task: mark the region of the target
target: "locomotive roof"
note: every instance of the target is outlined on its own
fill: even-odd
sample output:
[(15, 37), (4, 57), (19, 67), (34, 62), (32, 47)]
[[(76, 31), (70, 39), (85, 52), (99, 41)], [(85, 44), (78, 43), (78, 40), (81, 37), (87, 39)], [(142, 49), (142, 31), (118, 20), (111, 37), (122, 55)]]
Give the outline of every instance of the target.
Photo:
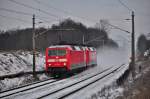
[(75, 50), (80, 50), (87, 49), (92, 51), (97, 50), (93, 47), (82, 46), (72, 45), (54, 45), (47, 48), (69, 48)]
[(48, 48), (62, 48), (67, 47), (71, 48), (71, 46), (69, 45), (53, 45)]

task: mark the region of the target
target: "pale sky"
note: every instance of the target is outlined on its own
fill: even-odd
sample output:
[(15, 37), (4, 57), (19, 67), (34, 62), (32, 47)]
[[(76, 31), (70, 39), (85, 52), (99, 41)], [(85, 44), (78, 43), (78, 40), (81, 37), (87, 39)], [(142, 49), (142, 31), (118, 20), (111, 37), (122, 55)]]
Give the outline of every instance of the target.
[[(76, 21), (81, 22), (87, 26), (93, 26), (101, 19), (108, 19), (110, 23), (126, 30), (131, 31), (131, 22), (129, 21), (124, 20), (124, 19), (131, 18), (131, 12), (126, 8), (122, 5), (120, 4), (118, 0), (0, 0), (0, 28), (1, 30), (5, 30), (17, 28), (21, 28), (32, 27), (32, 13), (33, 14), (35, 14), (36, 18), (36, 27), (42, 27), (40, 26), (50, 27), (52, 23), (57, 23), (63, 19), (69, 17), (75, 20)], [(150, 0), (120, 0), (125, 4), (131, 9), (135, 11), (135, 29), (136, 35), (138, 35), (142, 33), (147, 34), (145, 33), (150, 33)], [(14, 10), (20, 12), (27, 13), (31, 14), (31, 15), (24, 15), (18, 14), (14, 12), (10, 12), (3, 9), (7, 9)], [(119, 30), (112, 29), (109, 33), (124, 33)], [(19, 21), (8, 17), (16, 17), (14, 18), (25, 20), (25, 22)], [(28, 7), (28, 8), (21, 4), (29, 5), (31, 7)], [(44, 22), (43, 23), (39, 24), (37, 23), (40, 21)], [(16, 2), (22, 3), (20, 4), (16, 4)], [(41, 20), (37, 19), (39, 18), (43, 20)], [(44, 13), (41, 11), (45, 11)]]

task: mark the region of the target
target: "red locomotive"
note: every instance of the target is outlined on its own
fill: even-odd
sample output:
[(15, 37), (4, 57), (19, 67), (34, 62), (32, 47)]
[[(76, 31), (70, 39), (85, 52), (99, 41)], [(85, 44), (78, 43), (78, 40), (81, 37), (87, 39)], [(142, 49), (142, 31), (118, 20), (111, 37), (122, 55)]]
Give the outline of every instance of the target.
[(46, 71), (49, 72), (53, 73), (53, 74), (57, 73), (68, 72), (88, 67), (94, 65), (98, 64), (97, 63), (96, 53), (96, 49), (93, 47), (76, 46), (68, 45), (57, 45), (49, 47), (46, 50)]

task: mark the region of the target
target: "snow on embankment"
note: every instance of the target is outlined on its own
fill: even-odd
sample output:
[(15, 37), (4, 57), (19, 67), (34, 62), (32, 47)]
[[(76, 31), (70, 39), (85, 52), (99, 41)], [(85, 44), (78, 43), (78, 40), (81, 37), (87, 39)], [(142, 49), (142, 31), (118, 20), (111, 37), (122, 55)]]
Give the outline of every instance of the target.
[(113, 76), (108, 79), (107, 78), (101, 81), (97, 84), (94, 85), (89, 88), (88, 90), (92, 89), (92, 91), (86, 91), (89, 92), (84, 94), (86, 94), (84, 98), (87, 99), (94, 99), (92, 98), (99, 99), (114, 99), (121, 94), (122, 94), (122, 93), (124, 89), (121, 87), (117, 85), (116, 81), (118, 81), (127, 71), (129, 67), (129, 54), (127, 50), (119, 48), (115, 48), (103, 47), (105, 48), (97, 49), (98, 56), (97, 54), (97, 60), (99, 69), (108, 67), (113, 66), (118, 66), (122, 64), (125, 64), (125, 67), (124, 67), (119, 71), (113, 74)]
[[(24, 71), (32, 71), (32, 54), (29, 52), (22, 52), (18, 51), (20, 52), (15, 52), (11, 53), (7, 52), (1, 52), (0, 55), (0, 75), (12, 74)], [(43, 55), (42, 54), (38, 54), (36, 58), (36, 70), (43, 70), (44, 68), (44, 59), (45, 59)]]
[(3, 52), (5, 53), (0, 53), (0, 73), (1, 77), (3, 75), (9, 74), (16, 73), (23, 71), (26, 71), (28, 69), (27, 65), (24, 61), (17, 58), (17, 57), (10, 53), (7, 53)]
[[(82, 99), (114, 99), (121, 94), (122, 94), (122, 93), (124, 89), (122, 87), (118, 86), (117, 86), (116, 82), (125, 72), (128, 68), (128, 64), (127, 64), (121, 68), (113, 73), (109, 76), (102, 79), (94, 84), (90, 86), (86, 89), (80, 92), (81, 93), (77, 95), (76, 98), (78, 98), (82, 96)], [(73, 98), (71, 99), (76, 99), (74, 98)]]
[[(43, 70), (44, 68), (45, 60), (45, 56), (43, 54), (39, 53), (38, 53), (35, 60), (36, 60), (36, 70)], [(29, 52), (22, 52), (22, 53), (18, 55), (24, 60), (31, 65), (33, 64), (33, 57), (31, 53)]]
[[(32, 71), (32, 53), (28, 51), (22, 52), (24, 51), (18, 51), (16, 52), (0, 52), (0, 76), (6, 75), (13, 74), (21, 72)], [(0, 80), (0, 91), (14, 87), (19, 86), (19, 85), (30, 81), (30, 79), (32, 79), (31, 75), (29, 75), (29, 76), (17, 78), (9, 79)], [(43, 70), (44, 68), (44, 62), (45, 56), (40, 53), (36, 57), (36, 70)]]

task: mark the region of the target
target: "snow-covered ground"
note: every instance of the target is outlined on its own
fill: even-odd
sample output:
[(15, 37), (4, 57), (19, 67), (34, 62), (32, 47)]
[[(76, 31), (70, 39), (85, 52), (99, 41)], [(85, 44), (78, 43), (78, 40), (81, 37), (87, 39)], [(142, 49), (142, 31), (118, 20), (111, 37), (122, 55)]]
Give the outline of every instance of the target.
[[(32, 71), (32, 53), (28, 51), (17, 51), (13, 52), (0, 52), (0, 76), (11, 74), (28, 71)], [(28, 76), (22, 77), (10, 79), (5, 79), (0, 81), (0, 90), (4, 90), (6, 89), (13, 88), (13, 87), (21, 85), (31, 81), (32, 79), (32, 75)], [(44, 69), (44, 65), (45, 61), (44, 63), (45, 56), (43, 54), (39, 53), (36, 57), (36, 70), (42, 70)], [(46, 75), (42, 75), (40, 78), (45, 76)]]
[[(72, 84), (76, 83), (80, 81), (89, 78), (87, 77), (91, 77), (91, 74), (84, 75), (81, 77), (77, 78), (73, 78), (73, 77), (65, 79), (49, 84), (45, 85), (29, 90), (25, 92), (18, 93), (15, 95), (13, 95), (9, 98), (15, 99), (13, 98), (18, 99), (23, 99), (25, 98), (30, 99), (34, 99), (39, 97), (50, 93), (51, 92), (62, 89), (67, 86), (70, 86), (71, 84), (71, 88), (67, 89), (64, 89), (64, 90), (49, 97), (46, 99), (56, 99), (51, 97), (53, 96), (54, 97), (58, 97), (65, 94), (69, 91), (69, 92), (76, 89), (80, 88), (81, 86), (85, 86), (85, 85), (94, 81), (99, 78), (100, 78), (109, 73), (111, 73), (109, 72), (119, 67), (117, 66), (116, 66), (114, 67), (109, 70), (102, 73), (101, 74), (87, 80), (82, 82), (83, 83), (76, 84), (78, 85), (72, 85)], [(112, 73), (112, 74), (106, 77), (101, 80), (99, 81), (101, 82), (94, 83), (94, 86), (91, 86), (91, 85), (86, 88), (86, 90), (81, 90), (82, 92), (83, 93), (79, 92), (78, 91), (78, 95), (77, 93), (74, 99), (80, 99), (78, 98), (84, 99), (84, 98), (93, 94), (93, 92), (100, 91), (101, 88), (102, 90), (102, 87), (107, 85), (110, 84), (111, 84), (112, 80), (114, 80), (119, 77), (122, 72), (120, 71), (123, 71), (127, 68), (124, 68), (124, 66), (120, 68), (121, 69), (117, 71)], [(70, 98), (68, 99), (72, 99), (74, 98)], [(99, 70), (102, 71), (104, 70)], [(90, 90), (89, 88), (90, 86)]]
[[(0, 52), (0, 73), (1, 77), (3, 75), (9, 74), (16, 73), (23, 71), (32, 71), (32, 53), (28, 51), (22, 52), (24, 51), (17, 51), (15, 52)], [(44, 69), (45, 57), (44, 55), (40, 54), (39, 53), (36, 57), (36, 70), (42, 70)]]
[[(36, 70), (43, 70), (44, 69), (45, 59), (45, 55), (41, 53), (38, 53), (36, 57)], [(33, 61), (33, 57), (31, 53), (32, 52), (21, 52), (19, 55), (20, 57), (32, 66), (33, 62), (32, 59)]]
[[(129, 59), (129, 54), (126, 50), (119, 48), (121, 49), (116, 49), (105, 47), (102, 49), (97, 49), (98, 55), (97, 54), (97, 59), (98, 65), (96, 67), (92, 68), (89, 69), (79, 74), (74, 76), (74, 77), (78, 78), (91, 73), (91, 74), (105, 69), (112, 66), (118, 66), (122, 64), (128, 64), (130, 60)], [(78, 96), (83, 95), (84, 95), (83, 97), (86, 99), (114, 99), (118, 96), (123, 94), (122, 93), (124, 89), (122, 87), (118, 87), (116, 84), (115, 79), (110, 79), (112, 80), (106, 79), (104, 79), (103, 83), (101, 82), (98, 83), (100, 84), (97, 84), (92, 87), (92, 86), (88, 88), (83, 91), (84, 92), (79, 94), (81, 95)], [(87, 94), (86, 97), (83, 93), (86, 93)]]
[[(80, 74), (75, 75), (67, 80), (70, 80), (83, 77), (85, 75), (90, 75), (103, 70), (109, 67), (114, 66), (118, 66), (124, 63), (128, 63), (129, 59), (128, 60), (128, 55), (126, 51), (122, 49), (115, 49), (104, 47), (106, 48), (101, 49), (97, 49), (98, 54), (97, 58), (98, 64), (98, 66), (96, 66), (85, 71), (80, 73)], [(0, 55), (0, 75), (11, 74), (11, 73), (15, 73), (23, 71), (32, 71), (32, 56), (31, 52), (25, 51), (19, 51), (11, 53), (7, 52), (1, 52)], [(29, 77), (22, 77), (18, 78), (10, 79), (1, 80), (0, 82), (0, 86), (1, 90), (3, 90), (14, 87), (14, 86), (19, 85), (23, 83), (25, 83), (32, 79), (32, 76), (27, 76)], [(36, 70), (42, 70), (44, 69), (45, 57), (44, 55), (40, 53), (40, 54), (37, 55), (36, 60)], [(121, 93), (119, 92), (123, 90), (122, 88), (116, 88), (115, 91), (116, 92)], [(112, 89), (110, 89), (109, 92), (112, 93)], [(41, 78), (45, 77), (45, 75), (42, 75)]]
[(29, 69), (27, 65), (24, 61), (19, 59), (15, 56), (13, 55), (16, 53), (11, 54), (13, 53), (4, 53), (6, 52), (2, 53), (4, 52), (0, 53), (0, 74), (1, 76), (4, 75), (12, 73), (18, 73), (16, 72), (27, 71), (25, 70)]
[[(119, 95), (120, 95), (123, 90), (123, 88), (117, 86), (115, 82), (124, 72), (128, 67), (128, 65), (124, 65), (126, 66), (119, 69), (121, 70), (116, 71), (110, 75), (100, 80), (95, 83), (94, 83), (80, 91), (79, 91), (71, 96), (70, 96), (66, 99), (77, 99), (75, 98), (79, 99), (77, 98), (88, 99), (93, 99), (93, 96), (96, 98), (102, 99), (100, 98), (107, 99), (105, 98), (109, 99), (113, 99)], [(114, 91), (114, 92), (112, 91), (113, 89)], [(118, 67), (117, 65), (116, 67)], [(94, 96), (95, 94), (96, 96)]]

